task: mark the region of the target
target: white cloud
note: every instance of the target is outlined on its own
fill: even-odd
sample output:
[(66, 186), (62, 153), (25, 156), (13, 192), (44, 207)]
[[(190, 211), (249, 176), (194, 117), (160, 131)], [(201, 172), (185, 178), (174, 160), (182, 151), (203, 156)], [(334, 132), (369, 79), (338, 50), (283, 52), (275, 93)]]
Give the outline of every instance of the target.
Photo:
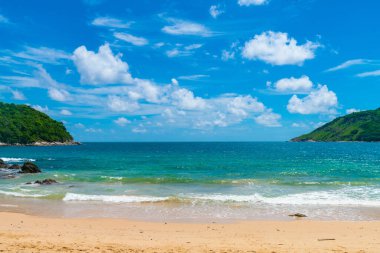
[(370, 60), (364, 59), (351, 59), (353, 60), (349, 60), (339, 65), (326, 70), (327, 72), (331, 72), (343, 69), (345, 69), (352, 66), (359, 65), (367, 64), (371, 62)]
[(148, 40), (142, 37), (137, 37), (130, 34), (118, 32), (116, 32), (115, 31), (114, 36), (119, 39), (127, 42), (132, 44), (136, 46), (143, 46), (148, 44), (149, 43)]
[(220, 5), (212, 5), (209, 10), (210, 15), (215, 19), (220, 15), (224, 13), (225, 12), (221, 9)]
[(221, 59), (224, 61), (227, 61), (235, 58), (235, 52), (233, 51), (222, 50), (222, 55)]
[(191, 44), (187, 46), (184, 47), (185, 50), (189, 51), (200, 48), (204, 45), (202, 44), (197, 43), (195, 44)]
[(47, 113), (49, 110), (47, 106), (41, 107), (43, 106), (37, 105), (33, 105), (32, 108), (34, 108), (34, 109), (44, 113)]
[(353, 108), (348, 109), (346, 110), (346, 114), (350, 114), (356, 112), (360, 112), (361, 110)]
[(312, 88), (313, 84), (311, 81), (308, 76), (303, 75), (299, 78), (289, 77), (291, 78), (284, 78), (277, 81), (274, 85), (275, 91), (282, 93), (302, 93), (309, 92)]
[(359, 77), (367, 77), (380, 76), (380, 70), (376, 70), (374, 71), (366, 72), (358, 74), (356, 75)]
[(97, 26), (115, 28), (129, 28), (131, 24), (131, 22), (126, 22), (122, 20), (116, 18), (108, 17), (97, 17), (99, 18), (95, 18), (91, 23), (92, 25)]
[(86, 47), (82, 46), (78, 47), (74, 52), (73, 59), (78, 71), (80, 74), (80, 79), (81, 83), (97, 85), (102, 84), (127, 83), (132, 83), (132, 78), (129, 72), (129, 67), (127, 63), (121, 60), (122, 55), (120, 54), (114, 55), (111, 50), (108, 44), (106, 44), (99, 47), (99, 49), (97, 53), (93, 51), (88, 51)]
[(326, 85), (322, 85), (324, 86), (320, 86), (315, 90), (311, 91), (309, 95), (305, 96), (304, 98), (300, 98), (296, 95), (292, 96), (288, 103), (287, 108), (290, 113), (309, 114), (336, 114), (336, 108), (338, 104), (338, 99), (336, 95), (333, 91), (330, 91)]
[(15, 53), (13, 53), (13, 56), (20, 58), (39, 62), (43, 63), (56, 64), (61, 64), (62, 59), (63, 60), (69, 60), (71, 59), (71, 55), (66, 52), (65, 51), (51, 48), (43, 47), (33, 48), (35, 47), (25, 47), (25, 50), (21, 52)]
[(236, 51), (238, 50), (238, 46), (239, 42), (235, 42), (233, 43), (232, 43), (229, 50), (222, 50), (222, 55), (221, 59), (224, 61), (227, 61), (235, 58)]
[(279, 121), (281, 119), (281, 115), (274, 113), (270, 110), (256, 117), (255, 118), (256, 123), (266, 126), (271, 127), (280, 127), (281, 125)]
[(166, 55), (169, 57), (180, 57), (193, 55), (195, 52), (195, 50), (200, 48), (204, 45), (202, 44), (191, 44), (187, 46), (178, 45), (177, 48), (174, 48), (166, 51)]
[(238, 0), (238, 4), (241, 6), (247, 6), (254, 5), (258, 6), (259, 5), (263, 5), (269, 2), (269, 0)]
[(56, 101), (60, 101), (61, 102), (65, 101), (70, 100), (70, 93), (65, 90), (61, 89), (52, 88), (48, 90), (48, 94), (50, 98)]
[(60, 112), (61, 115), (67, 116), (71, 116), (72, 115), (71, 111), (70, 111), (66, 109), (62, 109)]
[(103, 130), (99, 128), (89, 128), (85, 129), (85, 132), (92, 133), (99, 133), (103, 132)]
[(238, 96), (231, 98), (227, 106), (228, 111), (238, 116), (247, 117), (249, 113), (255, 112), (253, 113), (262, 112), (266, 109), (265, 108), (264, 104), (258, 101), (257, 98), (254, 98), (249, 95), (245, 95), (247, 96)]
[(197, 80), (204, 78), (209, 77), (209, 75), (199, 74), (193, 74), (195, 75), (191, 75), (179, 76), (178, 79), (181, 80), (188, 80), (192, 81)]
[(13, 94), (13, 99), (18, 100), (24, 100), (26, 99), (24, 95), (21, 91), (15, 90), (11, 90), (12, 96)]
[(139, 104), (135, 101), (133, 101), (125, 97), (123, 97), (111, 95), (111, 96), (108, 97), (107, 104), (108, 108), (113, 111), (118, 112), (132, 112), (137, 110), (138, 108), (139, 110)]
[(252, 60), (261, 60), (267, 63), (274, 65), (302, 65), (305, 60), (313, 59), (316, 55), (314, 53), (315, 49), (319, 47), (319, 44), (308, 41), (304, 44), (300, 45), (297, 45), (297, 41), (293, 38), (289, 38), (287, 33), (268, 31), (258, 35), (255, 35), (254, 38), (246, 42), (242, 52), (242, 57)]
[(307, 128), (310, 127), (306, 124), (301, 122), (302, 123), (293, 122), (291, 126), (295, 128)]
[(140, 127), (135, 127), (137, 128), (133, 128), (132, 131), (134, 133), (145, 133), (148, 131), (144, 128)]
[(85, 128), (85, 126), (81, 123), (76, 123), (74, 126), (77, 128)]
[(193, 22), (183, 20), (179, 19), (170, 18), (166, 20), (172, 24), (173, 25), (163, 26), (162, 31), (168, 34), (175, 35), (191, 35), (198, 36), (207, 37), (212, 35), (212, 32), (206, 27), (204, 25)]
[(200, 97), (195, 97), (192, 91), (188, 90), (184, 88), (178, 88), (171, 93), (171, 98), (174, 105), (178, 106), (178, 108), (186, 110), (200, 110), (205, 109), (207, 105), (205, 100)]
[(115, 123), (120, 126), (124, 126), (130, 123), (131, 123), (131, 121), (123, 117), (119, 117), (118, 119), (114, 120), (114, 124)]

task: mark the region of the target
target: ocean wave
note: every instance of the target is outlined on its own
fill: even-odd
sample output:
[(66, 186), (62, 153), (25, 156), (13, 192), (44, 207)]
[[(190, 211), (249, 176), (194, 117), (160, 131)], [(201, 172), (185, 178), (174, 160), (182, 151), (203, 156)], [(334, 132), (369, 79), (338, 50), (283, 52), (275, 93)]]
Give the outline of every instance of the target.
[(346, 206), (380, 206), (380, 188), (370, 187), (345, 187), (340, 189), (335, 190), (317, 191), (289, 194), (278, 196), (265, 196), (257, 193), (250, 195), (225, 195), (221, 194), (209, 195), (193, 195), (192, 198), (198, 199), (228, 202), (238, 202), (259, 203), (283, 205), (332, 205), (337, 206), (341, 205)]
[(31, 161), (33, 161), (31, 162), (36, 161), (36, 159), (22, 158), (3, 158), (5, 157), (1, 158), (0, 159), (7, 163), (17, 162), (15, 163), (22, 162)]
[(168, 197), (164, 197), (144, 196), (138, 196), (116, 195), (91, 195), (81, 194), (71, 193), (67, 193), (63, 199), (63, 201), (99, 201), (103, 202), (124, 203), (134, 203), (153, 202), (164, 201), (168, 199)]
[(184, 194), (177, 196), (166, 196), (162, 197), (152, 196), (140, 196), (118, 195), (91, 195), (72, 193), (67, 193), (63, 199), (65, 201), (94, 201), (120, 203), (141, 203), (145, 202), (158, 203), (192, 203), (192, 204), (213, 202), (218, 203), (246, 203), (250, 205), (255, 204), (288, 205), (317, 205), (340, 206), (367, 206), (380, 207), (380, 189), (370, 189), (363, 187), (361, 188), (325, 191), (303, 192), (305, 193), (290, 194), (279, 196), (267, 196), (257, 193), (249, 195), (214, 194)]
[(39, 194), (25, 193), (15, 192), (11, 192), (0, 190), (0, 194), (14, 197), (18, 197), (33, 198), (41, 198), (46, 197), (49, 195)]

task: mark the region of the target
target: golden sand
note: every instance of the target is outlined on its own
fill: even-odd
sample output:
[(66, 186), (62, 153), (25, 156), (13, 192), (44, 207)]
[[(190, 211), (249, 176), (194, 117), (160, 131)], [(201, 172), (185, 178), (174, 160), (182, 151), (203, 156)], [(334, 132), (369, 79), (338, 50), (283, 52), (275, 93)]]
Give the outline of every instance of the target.
[(0, 252), (142, 252), (146, 253), (163, 252), (241, 252), (273, 253), (288, 252), (294, 253), (301, 252), (367, 252), (380, 253), (380, 221), (371, 222), (319, 221), (298, 220), (292, 221), (248, 221), (224, 224), (165, 223), (132, 221), (121, 219), (90, 219), (68, 218), (46, 218), (14, 213), (0, 213)]

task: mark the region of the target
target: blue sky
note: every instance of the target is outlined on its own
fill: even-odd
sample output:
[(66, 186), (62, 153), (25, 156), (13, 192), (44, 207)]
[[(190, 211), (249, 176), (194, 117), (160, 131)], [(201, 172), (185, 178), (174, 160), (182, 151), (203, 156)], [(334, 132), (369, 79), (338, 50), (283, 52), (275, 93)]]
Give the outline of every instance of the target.
[(0, 101), (28, 104), (63, 122), (78, 141), (282, 141), (310, 131), (328, 121), (354, 111), (379, 108), (380, 104), (380, 55), (379, 3), (375, 1), (344, 1), (292, 0), (266, 0), (122, 1), (101, 0), (29, 1), (0, 1)]

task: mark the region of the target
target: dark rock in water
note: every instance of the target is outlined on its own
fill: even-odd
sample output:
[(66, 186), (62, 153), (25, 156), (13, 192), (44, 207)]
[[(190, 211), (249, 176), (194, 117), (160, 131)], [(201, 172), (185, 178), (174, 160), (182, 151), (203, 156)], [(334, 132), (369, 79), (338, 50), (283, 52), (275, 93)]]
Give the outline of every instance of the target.
[(33, 163), (29, 162), (25, 162), (21, 168), (20, 174), (21, 173), (40, 173), (41, 171), (38, 167), (38, 166)]
[(292, 214), (288, 216), (300, 218), (307, 217), (306, 215), (299, 213), (294, 213), (296, 214)]
[(14, 164), (12, 165), (11, 165), (7, 168), (9, 169), (16, 170), (20, 170), (21, 169), (20, 165)]
[[(38, 180), (34, 182), (34, 184), (45, 185), (49, 185), (53, 184), (58, 183), (56, 180), (52, 179), (46, 179), (42, 180)], [(29, 184), (33, 184), (30, 182), (26, 183)]]
[(8, 166), (1, 158), (0, 161), (0, 168), (7, 168)]

